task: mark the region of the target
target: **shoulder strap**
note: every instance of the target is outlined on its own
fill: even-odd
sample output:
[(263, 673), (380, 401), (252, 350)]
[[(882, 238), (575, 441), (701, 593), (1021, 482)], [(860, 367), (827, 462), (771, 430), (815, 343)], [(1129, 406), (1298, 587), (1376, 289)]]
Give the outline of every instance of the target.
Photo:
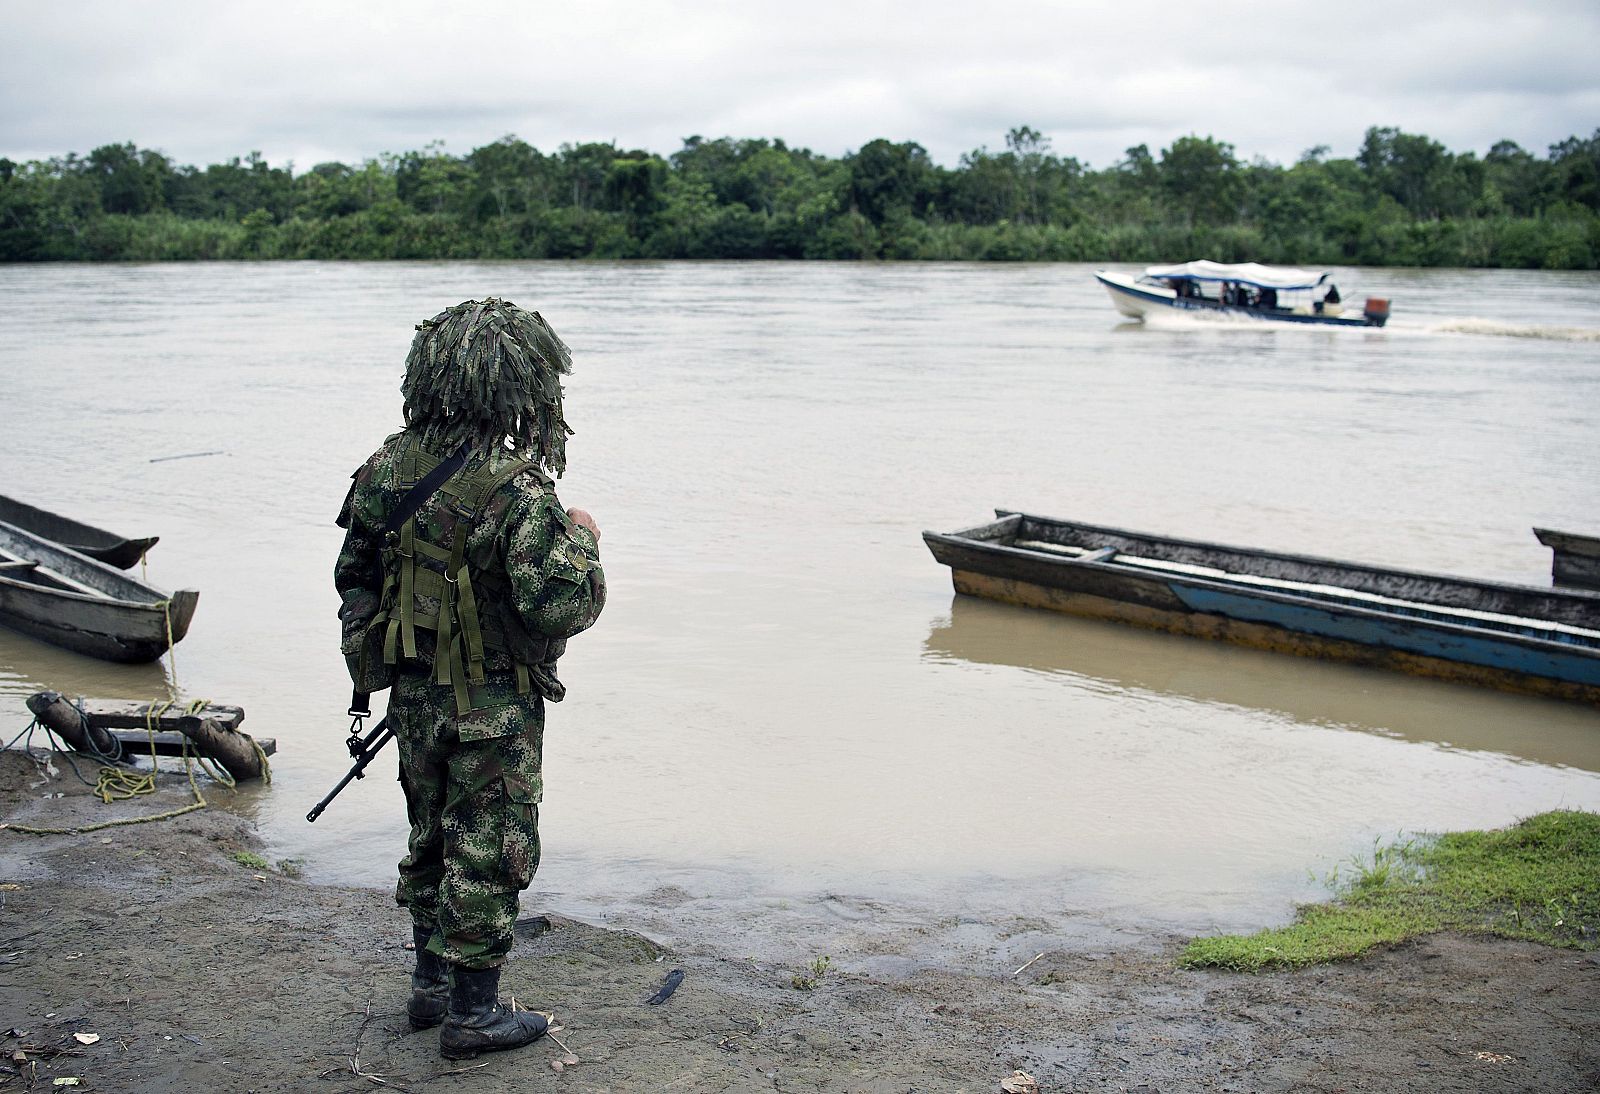
[(466, 463), (468, 452), (467, 447), (464, 443), (455, 453), (439, 464), (406, 492), (395, 509), (388, 516), (382, 530), (386, 534), (397, 531), (412, 516), (436, 493), (442, 485)]

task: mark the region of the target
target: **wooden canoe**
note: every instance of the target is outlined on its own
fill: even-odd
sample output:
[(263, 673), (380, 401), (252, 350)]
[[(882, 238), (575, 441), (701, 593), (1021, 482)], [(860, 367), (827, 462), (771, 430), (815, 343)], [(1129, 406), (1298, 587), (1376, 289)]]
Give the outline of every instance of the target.
[(1536, 528), (1534, 532), (1539, 541), (1552, 550), (1552, 579), (1555, 584), (1600, 590), (1600, 537)]
[(191, 589), (168, 594), (90, 557), (0, 520), (0, 624), (70, 650), (111, 661), (142, 663), (159, 659), (173, 643), (185, 637), (199, 596)]
[(0, 495), (0, 520), (120, 569), (128, 569), (138, 563), (148, 549), (158, 542), (159, 537), (129, 539), (28, 504)]
[(1002, 510), (994, 522), (950, 534), (923, 533), (933, 557), (951, 568), (954, 587), (960, 593), (1294, 654), (1343, 660), (1504, 689), (1600, 703), (1600, 593), (1518, 586), (1177, 539)]

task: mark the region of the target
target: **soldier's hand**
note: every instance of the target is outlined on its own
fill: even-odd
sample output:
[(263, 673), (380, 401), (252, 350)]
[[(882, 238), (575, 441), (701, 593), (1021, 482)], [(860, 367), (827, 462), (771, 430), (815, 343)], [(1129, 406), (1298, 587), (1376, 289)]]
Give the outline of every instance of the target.
[(576, 524), (590, 531), (598, 545), (601, 535), (597, 524), (592, 515), (585, 510), (573, 507), (566, 510), (567, 516)]

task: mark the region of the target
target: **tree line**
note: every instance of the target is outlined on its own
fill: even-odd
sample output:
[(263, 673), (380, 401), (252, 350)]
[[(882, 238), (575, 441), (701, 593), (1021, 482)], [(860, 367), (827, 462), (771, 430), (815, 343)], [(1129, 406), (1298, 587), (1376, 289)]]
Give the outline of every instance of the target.
[(1003, 150), (977, 149), (944, 168), (917, 143), (876, 140), (836, 159), (770, 139), (689, 138), (669, 157), (604, 143), (565, 144), (546, 153), (511, 135), (456, 157), (437, 144), (352, 165), (330, 161), (301, 172), (269, 165), (259, 153), (203, 167), (177, 165), (162, 152), (126, 143), (24, 164), (0, 157), (0, 261), (60, 260), (622, 258), (1033, 260), (1153, 262), (1193, 258), (1278, 263), (1593, 269), (1600, 265), (1600, 133), (1551, 145), (1543, 157), (1503, 140), (1481, 157), (1396, 128), (1371, 127), (1354, 158), (1336, 158), (1319, 145), (1288, 166), (1240, 159), (1232, 145), (1211, 137), (1183, 136), (1157, 154), (1140, 144), (1103, 170), (1054, 153), (1046, 135), (1024, 125), (1005, 134)]

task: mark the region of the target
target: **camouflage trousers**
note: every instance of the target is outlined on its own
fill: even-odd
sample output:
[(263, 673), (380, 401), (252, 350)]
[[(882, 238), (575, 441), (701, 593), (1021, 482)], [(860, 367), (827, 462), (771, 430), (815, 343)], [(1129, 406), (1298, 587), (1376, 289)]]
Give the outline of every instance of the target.
[(538, 695), (516, 696), (514, 680), (492, 672), (485, 687), (471, 689), (480, 708), (458, 717), (452, 688), (419, 675), (403, 674), (396, 681), (387, 713), (399, 745), (400, 773), (411, 828), (407, 856), (400, 862), (396, 901), (409, 910), (417, 927), (433, 932), (427, 949), (470, 969), (498, 966), (510, 950), (520, 891), (528, 886), (539, 862), (538, 805), (542, 797), (543, 706)]

